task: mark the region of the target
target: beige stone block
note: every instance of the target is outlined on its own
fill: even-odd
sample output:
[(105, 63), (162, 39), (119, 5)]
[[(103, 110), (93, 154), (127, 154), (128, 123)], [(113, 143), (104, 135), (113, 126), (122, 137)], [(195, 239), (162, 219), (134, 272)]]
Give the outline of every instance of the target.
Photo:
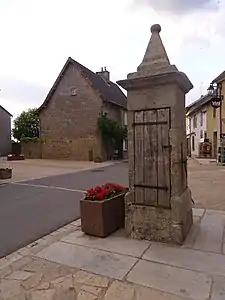
[(48, 261), (40, 258), (35, 259), (33, 262), (32, 262), (27, 265), (23, 268), (25, 271), (36, 272), (42, 272), (43, 272), (43, 274), (47, 267), (48, 268), (55, 265), (58, 265), (53, 262)]
[(32, 263), (34, 259), (33, 258), (28, 256), (25, 256), (20, 259), (16, 261), (11, 264), (10, 263), (10, 267), (12, 268), (12, 271), (16, 271), (31, 263), (31, 261)]
[(60, 277), (69, 275), (74, 274), (78, 271), (74, 268), (68, 266), (60, 265), (55, 265), (53, 262), (53, 265), (49, 267), (45, 270), (43, 280), (48, 281), (50, 281), (56, 279)]
[(194, 216), (202, 218), (204, 213), (205, 213), (205, 209), (195, 208), (191, 209), (193, 210), (193, 216), (196, 217)]
[(51, 300), (55, 299), (53, 297), (55, 293), (55, 290), (53, 289), (49, 289), (51, 290), (35, 291), (31, 291), (31, 292), (27, 294), (27, 300)]
[(57, 263), (73, 267), (104, 276), (117, 279), (122, 279), (133, 266), (138, 259), (133, 257), (112, 253), (109, 252), (71, 244), (61, 242), (57, 242), (48, 247), (39, 253), (38, 256)]
[(186, 221), (187, 215), (190, 212), (188, 211), (192, 211), (191, 193), (189, 188), (188, 187), (185, 191), (185, 192), (178, 196), (176, 195), (171, 198), (172, 217), (173, 221), (174, 222), (180, 224), (184, 223)]
[(62, 241), (73, 244), (90, 247), (93, 248), (121, 254), (133, 256), (137, 257), (141, 257), (145, 250), (150, 246), (150, 242), (146, 241), (139, 241), (134, 239), (128, 238), (124, 236), (120, 236), (112, 235), (104, 239), (95, 237), (91, 237), (87, 235), (80, 231), (76, 231), (63, 238)]
[(7, 275), (7, 279), (13, 279), (22, 281), (27, 279), (33, 275), (33, 273), (21, 270), (19, 270), (14, 272), (8, 276)]
[(148, 288), (136, 285), (135, 288), (135, 300), (188, 300), (188, 298), (166, 293), (157, 290), (151, 289), (153, 288)]
[(10, 265), (9, 265), (1, 269), (0, 270), (0, 279), (5, 277), (12, 273), (12, 269), (11, 269)]
[(43, 274), (41, 273), (35, 273), (35, 274), (24, 281), (22, 282), (22, 286), (27, 290), (34, 288), (40, 284), (43, 277)]
[(223, 215), (225, 218), (225, 211), (224, 210), (220, 210), (206, 209), (206, 212), (204, 212), (208, 215), (213, 214), (213, 215), (215, 214), (218, 215), (216, 214)]
[(127, 207), (125, 225), (127, 233), (133, 238), (150, 240), (166, 242), (171, 241), (172, 237), (171, 236), (171, 229), (172, 219), (170, 210), (165, 210), (149, 206), (128, 205)]
[(213, 286), (212, 295), (211, 300), (224, 300), (225, 298), (225, 277), (214, 277), (213, 280), (214, 281)]
[(79, 219), (71, 223), (71, 225), (79, 227), (81, 226), (81, 219)]
[[(20, 293), (20, 294), (10, 298), (9, 300), (29, 300), (26, 296), (26, 294), (27, 293), (24, 292)], [(0, 295), (0, 300), (6, 300), (2, 298), (1, 297)]]
[(178, 268), (156, 263), (149, 262), (141, 260), (135, 266), (131, 271), (127, 277), (127, 280), (130, 282), (162, 291), (162, 292), (174, 294), (185, 298), (196, 300), (207, 300), (210, 292), (211, 280), (210, 276), (201, 273), (183, 269)]
[(50, 288), (50, 283), (48, 282), (44, 282), (42, 283), (38, 286), (35, 288), (38, 290), (46, 290)]
[(200, 219), (201, 218), (197, 217), (198, 218), (196, 221), (194, 216), (193, 224), (191, 229), (187, 237), (182, 246), (185, 247), (187, 247), (192, 248), (197, 238), (197, 237), (199, 234), (201, 227)]
[(1, 258), (0, 261), (0, 269), (1, 269), (7, 266), (8, 264), (8, 262), (5, 257), (3, 258)]
[(135, 293), (134, 288), (132, 285), (125, 283), (117, 281), (114, 281), (111, 285), (107, 291), (105, 296), (105, 300), (112, 300), (116, 299), (125, 300), (133, 300), (134, 298)]
[(74, 288), (69, 288), (71, 289), (64, 289), (56, 290), (52, 298), (52, 300), (76, 300), (77, 298), (77, 294)]
[(7, 299), (9, 299), (11, 297), (18, 296), (21, 292), (22, 294), (23, 290), (19, 281), (15, 280), (12, 280), (2, 279), (0, 283), (0, 289), (1, 295), (4, 300)]
[(67, 289), (74, 288), (73, 281), (73, 275), (71, 274), (72, 275), (63, 276), (51, 281), (51, 283), (54, 287), (56, 289)]
[(14, 262), (15, 262), (22, 258), (22, 257), (19, 253), (15, 252), (16, 253), (13, 253), (4, 258), (3, 257), (0, 261), (0, 269), (5, 267), (13, 263)]
[(158, 243), (154, 243), (146, 252), (143, 257), (145, 259), (154, 262), (164, 264), (201, 272), (214, 275), (224, 276), (225, 272), (225, 255), (213, 253), (209, 253), (196, 250), (188, 249), (184, 248), (172, 247), (171, 246)]
[(83, 284), (96, 287), (105, 288), (109, 285), (109, 279), (105, 277), (101, 276), (100, 276), (83, 271), (79, 271), (73, 276), (74, 278), (74, 282), (76, 283)]
[(221, 253), (222, 244), (223, 240), (223, 236), (225, 221), (225, 219), (223, 215), (215, 214), (206, 214), (202, 220), (201, 222), (200, 231), (197, 237), (193, 246), (194, 249), (198, 249), (202, 251), (212, 252), (217, 253)]
[(81, 287), (81, 291), (82, 290), (95, 295), (98, 296), (103, 290), (102, 288), (91, 286), (86, 285), (82, 285)]
[(84, 291), (81, 291), (78, 295), (77, 300), (96, 300), (97, 298), (98, 297), (94, 295)]

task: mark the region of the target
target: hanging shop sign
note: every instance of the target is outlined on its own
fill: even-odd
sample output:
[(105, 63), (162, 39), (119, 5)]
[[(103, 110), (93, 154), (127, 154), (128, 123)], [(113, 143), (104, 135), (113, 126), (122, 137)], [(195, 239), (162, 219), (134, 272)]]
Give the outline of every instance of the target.
[(221, 107), (221, 102), (222, 102), (220, 97), (213, 97), (211, 100), (211, 106), (215, 108), (217, 108)]

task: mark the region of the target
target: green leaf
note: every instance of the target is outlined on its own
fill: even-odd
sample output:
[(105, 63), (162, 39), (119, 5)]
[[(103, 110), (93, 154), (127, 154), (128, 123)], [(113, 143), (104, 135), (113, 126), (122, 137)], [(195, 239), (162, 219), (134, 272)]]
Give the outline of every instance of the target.
[(14, 127), (12, 131), (13, 135), (13, 137), (19, 141), (23, 138), (38, 138), (39, 136), (39, 121), (37, 113), (35, 108), (31, 109), (26, 110), (28, 111), (23, 111), (14, 121)]

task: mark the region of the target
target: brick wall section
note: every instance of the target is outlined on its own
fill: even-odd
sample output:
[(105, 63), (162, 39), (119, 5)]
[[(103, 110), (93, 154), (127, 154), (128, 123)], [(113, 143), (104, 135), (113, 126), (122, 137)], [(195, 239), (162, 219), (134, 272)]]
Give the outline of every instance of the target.
[(21, 142), (21, 153), (24, 154), (25, 158), (36, 159), (41, 159), (42, 157), (42, 143), (38, 142)]
[[(70, 65), (62, 78), (60, 83), (51, 99), (45, 108), (40, 112), (40, 128), (41, 136), (45, 141), (42, 146), (42, 158), (68, 159), (79, 160), (89, 160), (90, 151), (93, 151), (93, 158), (102, 155), (101, 146), (101, 140), (99, 136), (97, 125), (97, 119), (101, 110), (102, 101), (97, 92), (93, 89), (89, 83), (73, 65)], [(76, 96), (71, 96), (70, 90), (76, 87)]]
[(9, 114), (3, 109), (0, 106), (0, 156), (4, 156), (8, 155), (11, 151), (11, 118)]

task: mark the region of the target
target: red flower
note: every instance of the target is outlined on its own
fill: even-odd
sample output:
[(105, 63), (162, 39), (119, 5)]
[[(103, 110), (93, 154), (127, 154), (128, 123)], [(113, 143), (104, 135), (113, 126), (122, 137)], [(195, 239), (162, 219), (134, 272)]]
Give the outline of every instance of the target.
[(93, 189), (89, 189), (87, 192), (89, 196), (96, 194), (95, 193), (94, 189), (92, 188)]
[(100, 200), (107, 199), (120, 193), (123, 191), (125, 192), (126, 188), (126, 187), (123, 186), (118, 184), (110, 183), (106, 183), (101, 186), (97, 186), (94, 188), (88, 189), (86, 194), (85, 197), (86, 200), (92, 200), (92, 201), (96, 200)]
[(96, 193), (96, 199), (98, 200), (102, 200), (104, 196), (102, 193), (98, 193), (97, 195)]

